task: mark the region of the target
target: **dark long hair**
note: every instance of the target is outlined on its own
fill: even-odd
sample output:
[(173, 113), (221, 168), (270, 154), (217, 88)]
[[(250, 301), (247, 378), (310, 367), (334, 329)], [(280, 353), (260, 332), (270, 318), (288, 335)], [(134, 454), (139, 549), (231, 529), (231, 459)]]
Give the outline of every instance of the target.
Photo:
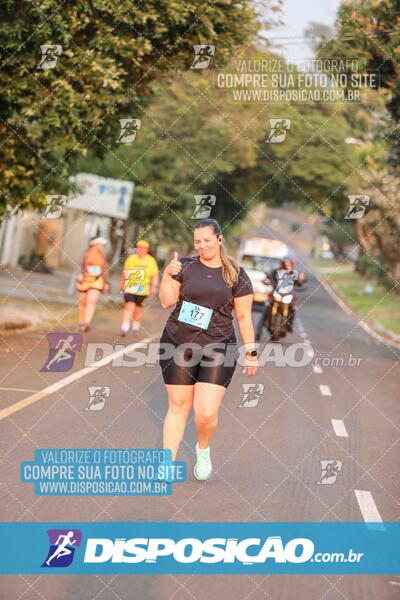
[[(239, 270), (239, 266), (233, 258), (228, 255), (223, 243), (220, 244), (220, 256), (222, 264), (222, 272), (223, 278), (226, 284), (231, 287), (237, 282)], [(205, 218), (198, 221), (194, 227), (196, 229), (207, 227), (211, 227), (213, 231), (217, 236), (222, 235), (222, 231), (220, 225), (215, 219), (209, 218)]]

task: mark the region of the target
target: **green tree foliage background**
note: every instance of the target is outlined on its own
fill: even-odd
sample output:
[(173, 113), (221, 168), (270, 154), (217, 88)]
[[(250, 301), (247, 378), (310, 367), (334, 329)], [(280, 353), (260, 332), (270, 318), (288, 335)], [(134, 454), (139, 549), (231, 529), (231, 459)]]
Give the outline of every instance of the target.
[(322, 57), (358, 58), (361, 72), (373, 72), (379, 75), (379, 84), (374, 87), (364, 89), (361, 104), (347, 107), (346, 117), (353, 130), (353, 136), (359, 139), (359, 144), (354, 149), (354, 162), (359, 163), (352, 179), (354, 188), (370, 197), (370, 204), (365, 216), (354, 223), (352, 238), (362, 250), (357, 269), (366, 274), (377, 275), (387, 284), (388, 288), (399, 292), (400, 260), (400, 194), (399, 190), (400, 138), (400, 0), (353, 0), (341, 3), (337, 17), (335, 37), (319, 47), (318, 54)]
[[(243, 43), (254, 35), (259, 25), (252, 4), (246, 0), (184, 0), (133, 2), (129, 0), (85, 0), (62, 2), (51, 0), (34, 3), (22, 0), (5, 0), (0, 7), (0, 50), (2, 75), (0, 86), (0, 133), (1, 143), (0, 168), (1, 209), (4, 213), (6, 205), (39, 206), (44, 193), (57, 193), (66, 188), (71, 164), (79, 155), (103, 155), (113, 145), (118, 129), (118, 119), (130, 114), (139, 100), (142, 104), (150, 93), (150, 83), (164, 72), (188, 68), (192, 60), (193, 44), (216, 43), (219, 49), (216, 64), (223, 63), (234, 47)], [(54, 69), (38, 69), (43, 44), (61, 44), (62, 52)]]
[[(216, 196), (216, 205), (211, 215), (220, 220), (226, 232), (260, 202), (276, 205), (295, 203), (312, 212), (334, 213), (337, 204), (345, 202), (346, 182), (353, 169), (350, 159), (351, 152), (344, 139), (352, 132), (343, 114), (343, 107), (337, 104), (279, 104), (235, 103), (227, 100), (227, 95), (215, 85), (215, 70), (196, 71), (186, 71), (170, 75), (153, 85), (153, 99), (140, 114), (142, 125), (133, 144), (117, 148), (100, 160), (93, 158), (80, 160), (76, 165), (77, 172), (87, 170), (108, 176), (133, 179), (136, 187), (131, 210), (132, 220), (140, 224), (148, 236), (156, 240), (168, 236), (172, 228), (175, 235), (190, 241), (192, 237), (194, 198), (195, 194), (212, 194)], [(267, 144), (270, 118), (290, 118), (291, 126), (284, 144)], [(272, 54), (251, 47), (241, 50), (241, 56), (271, 58)]]

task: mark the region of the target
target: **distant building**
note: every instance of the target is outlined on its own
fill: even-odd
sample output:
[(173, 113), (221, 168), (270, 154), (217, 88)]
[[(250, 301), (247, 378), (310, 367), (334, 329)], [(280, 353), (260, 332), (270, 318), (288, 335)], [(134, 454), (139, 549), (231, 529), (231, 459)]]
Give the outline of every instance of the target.
[(109, 238), (111, 223), (111, 218), (97, 215), (89, 215), (80, 211), (64, 208), (62, 216), (57, 219), (51, 219), (41, 218), (41, 214), (33, 211), (25, 211), (13, 216), (2, 224), (0, 228), (0, 265), (15, 267), (22, 262), (29, 262), (33, 254), (45, 257), (43, 262), (50, 269), (65, 268), (71, 269), (80, 263), (86, 242), (91, 236), (99, 233), (103, 236)]

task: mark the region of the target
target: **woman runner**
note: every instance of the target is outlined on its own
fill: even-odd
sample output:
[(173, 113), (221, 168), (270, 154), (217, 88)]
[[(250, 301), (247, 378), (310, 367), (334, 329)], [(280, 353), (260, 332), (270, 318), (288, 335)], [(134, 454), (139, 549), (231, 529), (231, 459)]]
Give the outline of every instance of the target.
[(236, 337), (233, 326), (233, 311), (238, 322), (240, 332), (246, 351), (243, 367), (248, 376), (254, 375), (258, 367), (251, 313), (253, 297), (253, 288), (250, 280), (243, 268), (238, 266), (226, 253), (220, 226), (215, 219), (200, 219), (194, 227), (194, 246), (198, 256), (178, 259), (177, 253), (164, 270), (159, 292), (160, 301), (164, 309), (176, 304), (167, 321), (160, 340), (161, 345), (166, 343), (172, 345), (173, 356), (158, 359), (168, 395), (169, 407), (163, 426), (164, 448), (170, 449), (174, 461), (183, 436), (188, 416), (193, 408), (197, 435), (195, 477), (203, 481), (210, 477), (212, 470), (209, 443), (218, 423), (218, 413), (221, 402), (235, 370), (237, 359)]
[(97, 303), (101, 292), (109, 292), (109, 285), (106, 279), (107, 267), (103, 248), (107, 241), (104, 237), (96, 237), (91, 239), (82, 261), (81, 270), (77, 277), (76, 286), (80, 293), (79, 304), (79, 331), (89, 331), (91, 322), (94, 315)]

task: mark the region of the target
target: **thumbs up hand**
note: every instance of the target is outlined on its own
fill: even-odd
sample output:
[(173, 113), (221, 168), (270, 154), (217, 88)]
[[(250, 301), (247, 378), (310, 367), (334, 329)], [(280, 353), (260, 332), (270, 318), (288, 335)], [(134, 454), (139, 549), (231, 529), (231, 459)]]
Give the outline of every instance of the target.
[(172, 275), (176, 275), (180, 272), (182, 268), (182, 264), (178, 259), (178, 253), (176, 250), (174, 253), (174, 257), (167, 266), (164, 272), (166, 274), (172, 276)]

